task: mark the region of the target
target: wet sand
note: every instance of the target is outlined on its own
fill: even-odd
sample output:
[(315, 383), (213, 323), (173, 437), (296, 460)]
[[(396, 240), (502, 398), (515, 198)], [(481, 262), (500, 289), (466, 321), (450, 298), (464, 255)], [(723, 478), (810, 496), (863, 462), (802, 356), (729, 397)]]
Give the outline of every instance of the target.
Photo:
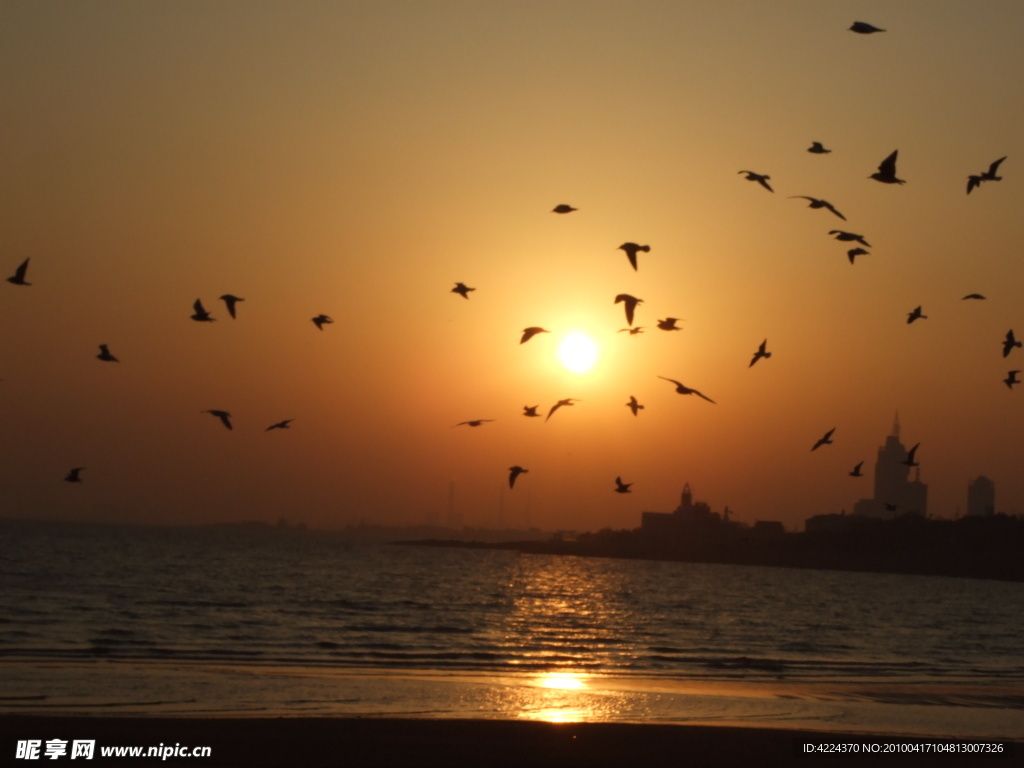
[[(1003, 755), (978, 756), (946, 754), (806, 756), (804, 744), (843, 743), (862, 745), (869, 743), (923, 743), (931, 740), (860, 734), (718, 726), (603, 723), (554, 723), (523, 721), (377, 718), (240, 718), (86, 717), (23, 715), (0, 715), (0, 764), (52, 764), (41, 751), (39, 760), (15, 760), (18, 741), (62, 739), (70, 742), (76, 739), (96, 741), (96, 752), (92, 761), (73, 760), (87, 765), (240, 767), (301, 766), (308, 768), (346, 766), (482, 766), (487, 767), (572, 766), (732, 766), (779, 765), (852, 767), (863, 765), (919, 765), (984, 766), (1015, 765), (1024, 755), (1020, 742), (1006, 745)], [(210, 747), (210, 757), (125, 757), (102, 759), (100, 746), (175, 747)], [(57, 759), (71, 762), (70, 754)]]

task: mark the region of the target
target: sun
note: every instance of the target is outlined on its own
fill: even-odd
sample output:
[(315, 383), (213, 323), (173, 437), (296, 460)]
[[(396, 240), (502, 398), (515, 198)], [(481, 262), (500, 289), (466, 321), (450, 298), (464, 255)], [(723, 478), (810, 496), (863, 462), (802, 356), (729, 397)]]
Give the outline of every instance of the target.
[(585, 373), (594, 367), (598, 357), (598, 348), (596, 342), (584, 333), (574, 332), (567, 335), (563, 340), (558, 350), (558, 357), (565, 368), (576, 373)]

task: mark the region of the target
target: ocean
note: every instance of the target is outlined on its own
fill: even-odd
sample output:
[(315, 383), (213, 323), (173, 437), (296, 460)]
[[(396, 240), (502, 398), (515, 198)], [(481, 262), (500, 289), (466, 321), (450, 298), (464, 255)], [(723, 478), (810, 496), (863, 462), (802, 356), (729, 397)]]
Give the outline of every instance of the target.
[(700, 723), (1010, 739), (1024, 738), (1024, 584), (968, 579), (523, 554), (509, 551), (437, 548), (350, 541), (335, 533), (238, 527), (170, 528), (0, 521), (0, 712), (36, 714), (157, 714), (167, 716), (393, 716), (619, 722)]

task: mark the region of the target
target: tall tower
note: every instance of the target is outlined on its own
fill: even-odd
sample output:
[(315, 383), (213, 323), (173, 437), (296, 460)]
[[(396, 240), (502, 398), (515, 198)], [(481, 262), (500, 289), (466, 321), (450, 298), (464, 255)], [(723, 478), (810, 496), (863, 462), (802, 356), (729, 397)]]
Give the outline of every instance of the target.
[(688, 512), (693, 509), (692, 494), (690, 486), (689, 486), (688, 482), (684, 484), (684, 488), (682, 492), (680, 509), (684, 512)]
[(883, 504), (899, 504), (904, 494), (910, 468), (904, 462), (908, 455), (905, 448), (900, 441), (900, 426), (898, 412), (894, 420), (892, 432), (886, 439), (885, 443), (878, 451), (875, 468), (874, 485), (874, 499)]

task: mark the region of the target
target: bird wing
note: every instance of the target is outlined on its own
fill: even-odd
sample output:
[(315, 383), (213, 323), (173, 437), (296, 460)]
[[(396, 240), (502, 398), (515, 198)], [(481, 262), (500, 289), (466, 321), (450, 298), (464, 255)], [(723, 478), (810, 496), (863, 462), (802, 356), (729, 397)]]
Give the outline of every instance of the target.
[(896, 162), (898, 150), (894, 150), (878, 167), (879, 173), (885, 176), (895, 177), (896, 169)]
[(26, 273), (29, 262), (28, 257), (17, 267), (15, 274), (15, 278), (20, 281), (23, 280)]
[(970, 194), (973, 189), (980, 185), (981, 181), (981, 177), (977, 175), (968, 175), (967, 194)]
[(197, 314), (207, 314), (202, 304), (200, 299), (197, 299), (194, 303), (193, 307)]
[(689, 390), (694, 394), (695, 394), (709, 402), (716, 405), (715, 401), (705, 395), (699, 391), (694, 389)]
[(999, 166), (1006, 158), (1005, 156), (991, 163), (991, 164), (988, 170), (988, 175), (995, 176)]

